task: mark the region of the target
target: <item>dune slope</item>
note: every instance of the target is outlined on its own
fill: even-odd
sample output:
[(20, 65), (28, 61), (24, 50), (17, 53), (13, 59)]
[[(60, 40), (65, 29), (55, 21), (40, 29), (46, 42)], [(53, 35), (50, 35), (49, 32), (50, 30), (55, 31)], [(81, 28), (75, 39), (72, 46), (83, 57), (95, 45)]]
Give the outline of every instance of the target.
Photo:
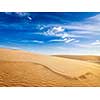
[(51, 56), (37, 54), (29, 53), (24, 51), (16, 50), (5, 49), (1, 48), (0, 51), (0, 86), (100, 86), (100, 65), (83, 61), (75, 60), (64, 58), (55, 57)]
[(60, 57), (73, 59), (80, 60), (87, 61), (100, 64), (100, 56), (87, 55), (53, 55), (59, 57)]

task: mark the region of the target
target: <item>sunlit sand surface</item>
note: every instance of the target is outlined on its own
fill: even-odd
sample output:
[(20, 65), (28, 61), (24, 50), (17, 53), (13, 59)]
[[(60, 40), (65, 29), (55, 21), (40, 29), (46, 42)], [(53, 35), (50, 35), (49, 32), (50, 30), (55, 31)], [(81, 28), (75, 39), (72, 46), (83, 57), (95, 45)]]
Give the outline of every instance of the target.
[(38, 54), (26, 52), (25, 51), (15, 50), (5, 49), (1, 48), (0, 51), (0, 86), (100, 86), (100, 64), (92, 62), (84, 61), (77, 59), (72, 59), (68, 57), (64, 58), (62, 57), (50, 56)]

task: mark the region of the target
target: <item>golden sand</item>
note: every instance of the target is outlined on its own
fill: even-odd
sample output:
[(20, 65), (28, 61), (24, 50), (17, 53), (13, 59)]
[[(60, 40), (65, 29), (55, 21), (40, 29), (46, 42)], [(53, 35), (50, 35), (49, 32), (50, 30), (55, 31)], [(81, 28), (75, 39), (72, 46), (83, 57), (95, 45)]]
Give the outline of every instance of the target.
[(100, 65), (95, 63), (92, 63), (84, 61), (77, 60), (65, 58), (50, 56), (38, 54), (35, 54), (23, 51), (18, 50), (14, 50), (6, 49), (1, 48), (0, 51), (0, 86), (100, 86)]

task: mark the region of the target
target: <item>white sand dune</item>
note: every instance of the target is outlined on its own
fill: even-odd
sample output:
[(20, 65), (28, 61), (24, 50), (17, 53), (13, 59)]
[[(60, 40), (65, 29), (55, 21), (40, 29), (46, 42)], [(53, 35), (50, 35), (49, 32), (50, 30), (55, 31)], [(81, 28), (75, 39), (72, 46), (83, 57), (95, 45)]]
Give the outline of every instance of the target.
[(1, 48), (0, 51), (0, 86), (100, 86), (100, 66), (99, 64), (91, 63), (83, 61), (75, 60), (64, 58), (57, 57), (44, 55), (30, 53), (28, 52), (18, 50), (14, 50), (6, 49)]

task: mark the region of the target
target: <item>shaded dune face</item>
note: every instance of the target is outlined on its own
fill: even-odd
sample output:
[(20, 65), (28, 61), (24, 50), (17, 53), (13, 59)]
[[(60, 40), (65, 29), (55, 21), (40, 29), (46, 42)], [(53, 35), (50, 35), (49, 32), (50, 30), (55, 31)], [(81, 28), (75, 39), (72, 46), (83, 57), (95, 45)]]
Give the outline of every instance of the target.
[(51, 56), (36, 54), (29, 53), (24, 51), (15, 50), (5, 49), (0, 49), (0, 86), (100, 86), (100, 65), (92, 63), (87, 63), (89, 62), (75, 60), (64, 58), (55, 57)]

